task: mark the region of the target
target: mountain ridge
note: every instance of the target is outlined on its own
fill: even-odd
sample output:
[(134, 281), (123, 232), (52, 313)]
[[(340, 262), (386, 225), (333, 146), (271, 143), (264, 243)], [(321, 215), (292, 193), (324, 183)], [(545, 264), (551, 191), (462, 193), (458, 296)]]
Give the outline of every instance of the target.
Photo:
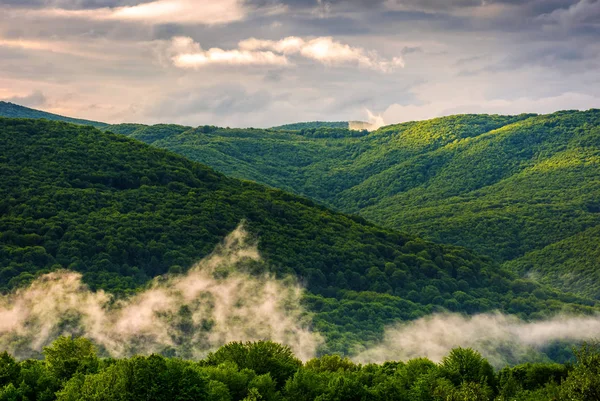
[[(566, 285), (555, 275), (544, 276), (542, 266), (552, 266), (551, 252), (537, 252), (599, 224), (600, 214), (593, 212), (600, 192), (596, 178), (598, 171), (600, 111), (592, 109), (588, 111), (563, 111), (547, 115), (524, 114), (515, 116), (461, 115), (388, 126), (367, 134), (344, 130), (324, 128), (294, 132), (213, 128), (209, 131), (191, 128), (175, 134), (147, 142), (205, 163), (229, 175), (259, 182), (303, 195), (341, 211), (359, 214), (381, 225), (404, 230), (440, 243), (451, 243), (472, 248), (524, 273), (536, 273), (540, 279), (567, 290), (599, 298), (597, 287), (582, 276), (582, 286)], [(583, 256), (573, 258), (596, 260), (594, 250), (587, 246)], [(549, 257), (534, 263), (527, 262), (530, 252)], [(581, 273), (587, 276), (591, 269), (583, 268)], [(561, 266), (579, 264), (572, 260)]]
[(358, 345), (379, 340), (386, 325), (399, 320), (412, 320), (437, 311), (473, 313), (500, 310), (526, 318), (540, 318), (564, 311), (591, 313), (599, 307), (595, 301), (560, 292), (527, 280), (464, 248), (436, 244), (374, 225), (359, 217), (334, 212), (307, 199), (250, 182), (227, 177), (205, 166), (168, 151), (154, 148), (125, 136), (103, 132), (92, 127), (50, 121), (0, 118), (0, 136), (4, 145), (0, 150), (0, 169), (5, 180), (0, 184), (0, 283), (4, 291), (25, 285), (37, 275), (64, 268), (81, 272), (90, 288), (124, 292), (134, 291), (157, 275), (184, 270), (211, 251), (215, 245), (244, 219), (250, 232), (258, 237), (265, 264), (250, 264), (249, 269), (259, 272), (267, 270), (278, 276), (294, 275), (307, 284), (306, 306), (314, 313), (314, 328), (328, 337), (327, 351), (349, 353)]
[[(587, 111), (567, 110), (545, 115), (527, 114), (512, 116), (468, 114), (390, 125), (371, 132), (324, 127), (298, 130), (228, 129), (211, 126), (191, 127), (167, 124), (151, 126), (140, 124), (116, 124), (104, 128), (180, 154), (208, 165), (232, 177), (253, 181), (305, 196), (334, 209), (363, 216), (371, 221), (441, 243), (450, 243), (470, 248), (489, 256), (522, 274), (529, 274), (565, 290), (600, 299), (600, 277), (591, 266), (599, 259), (590, 244), (599, 239), (591, 228), (600, 225), (600, 216), (596, 198), (600, 193), (596, 178), (598, 167), (600, 110), (591, 109)], [(567, 259), (554, 257), (563, 242), (578, 246), (580, 252)], [(591, 238), (574, 241), (584, 231)], [(562, 280), (560, 275), (570, 271), (570, 280)]]
[(27, 118), (46, 119), (54, 121), (62, 121), (82, 125), (89, 125), (97, 128), (101, 128), (109, 126), (109, 124), (101, 122), (83, 119), (68, 117), (35, 109), (9, 102), (4, 101), (0, 101), (0, 116), (10, 118)]

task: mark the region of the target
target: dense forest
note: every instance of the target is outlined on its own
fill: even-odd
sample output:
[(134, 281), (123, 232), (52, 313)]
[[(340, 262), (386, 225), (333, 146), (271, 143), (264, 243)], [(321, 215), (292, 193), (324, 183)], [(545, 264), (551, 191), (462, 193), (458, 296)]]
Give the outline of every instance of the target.
[(336, 355), (324, 356), (303, 363), (295, 357), (289, 348), (270, 342), (230, 343), (209, 354), (203, 360), (191, 361), (154, 355), (118, 359), (100, 358), (93, 344), (84, 338), (61, 337), (44, 349), (44, 360), (16, 360), (6, 352), (0, 353), (0, 400), (5, 401), (112, 401), (116, 400), (241, 401), (377, 401), (381, 400), (410, 401), (532, 401), (546, 400), (567, 401), (592, 401), (600, 398), (600, 347), (596, 344), (585, 344), (576, 351), (576, 364), (530, 363), (507, 367), (497, 371), (476, 351), (466, 348), (455, 348), (438, 363), (425, 358), (361, 365)]
[(325, 128), (313, 128), (296, 131), (244, 129), (226, 129), (214, 127), (142, 126), (131, 132), (129, 126), (116, 125), (108, 128), (199, 161), (231, 176), (255, 181), (303, 195), (341, 211), (358, 214), (375, 223), (441, 243), (449, 243), (473, 249), (522, 274), (531, 274), (546, 283), (590, 297), (600, 298), (600, 274), (597, 268), (600, 221), (600, 183), (597, 178), (600, 165), (600, 109), (583, 112), (568, 111), (545, 115), (496, 116), (484, 115), (462, 115), (388, 126), (372, 132)]
[(380, 339), (385, 325), (402, 320), (412, 320), (434, 312), (452, 311), (470, 314), (498, 310), (527, 319), (543, 318), (559, 312), (592, 313), (598, 310), (597, 302), (558, 291), (516, 275), (485, 257), (479, 256), (463, 248), (437, 244), (368, 223), (364, 219), (331, 211), (307, 199), (247, 181), (227, 177), (205, 166), (170, 152), (152, 147), (124, 136), (103, 132), (91, 127), (42, 120), (0, 119), (0, 173), (3, 178), (0, 182), (0, 287), (5, 292), (25, 285), (41, 274), (63, 268), (79, 271), (92, 290), (101, 289), (124, 295), (133, 293), (157, 276), (166, 273), (180, 273), (211, 252), (215, 245), (242, 221), (258, 240), (263, 260), (250, 267), (255, 273), (270, 271), (278, 277), (295, 276), (308, 288), (303, 302), (313, 314), (313, 328), (327, 337), (321, 352), (352, 353), (357, 343), (368, 344)]

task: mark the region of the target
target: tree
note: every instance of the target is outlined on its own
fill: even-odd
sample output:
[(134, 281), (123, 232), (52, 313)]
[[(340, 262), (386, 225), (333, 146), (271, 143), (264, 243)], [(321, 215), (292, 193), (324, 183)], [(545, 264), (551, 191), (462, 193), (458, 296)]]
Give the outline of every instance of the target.
[(0, 354), (0, 388), (5, 386), (11, 383), (16, 383), (20, 373), (20, 367), (16, 360), (10, 355), (5, 351)]
[(60, 381), (65, 382), (71, 378), (76, 373), (88, 374), (96, 372), (98, 365), (98, 360), (95, 347), (89, 340), (81, 337), (74, 338), (62, 336), (53, 342), (51, 346), (45, 347), (43, 351), (45, 357), (46, 365), (50, 373)]
[(478, 383), (485, 384), (495, 389), (495, 376), (493, 368), (486, 359), (482, 357), (480, 353), (472, 349), (459, 347), (452, 350), (448, 356), (444, 357), (440, 366), (440, 372), (442, 376), (447, 378), (456, 386), (460, 385), (464, 382)]
[(245, 368), (255, 371), (259, 375), (270, 373), (272, 378), (276, 381), (278, 389), (283, 388), (287, 379), (293, 375), (302, 364), (293, 354), (290, 348), (270, 341), (261, 341), (257, 342), (249, 342), (245, 343), (235, 342), (226, 345), (220, 348), (215, 352), (208, 355), (207, 360), (210, 365), (218, 365), (224, 362), (229, 361), (235, 362), (241, 370)]
[(585, 343), (579, 349), (575, 351), (577, 363), (574, 369), (569, 375), (561, 387), (560, 395), (562, 400), (569, 401), (577, 401), (600, 400), (600, 343)]

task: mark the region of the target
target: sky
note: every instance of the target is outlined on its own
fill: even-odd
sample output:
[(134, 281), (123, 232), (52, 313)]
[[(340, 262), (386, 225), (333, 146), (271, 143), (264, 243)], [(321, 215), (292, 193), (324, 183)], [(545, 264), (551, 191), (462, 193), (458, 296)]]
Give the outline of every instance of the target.
[(0, 99), (64, 115), (108, 122), (170, 123), (240, 127), (267, 127), (291, 122), (320, 120), (337, 121), (372, 119), (387, 124), (461, 113), (490, 113), (494, 114), (547, 113), (559, 110), (600, 108), (600, 0), (0, 0)]

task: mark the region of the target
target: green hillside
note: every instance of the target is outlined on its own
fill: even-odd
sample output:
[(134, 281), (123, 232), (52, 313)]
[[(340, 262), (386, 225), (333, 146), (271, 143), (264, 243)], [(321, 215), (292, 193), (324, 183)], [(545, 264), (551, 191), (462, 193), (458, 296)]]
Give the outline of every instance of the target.
[(342, 128), (346, 129), (349, 127), (349, 123), (343, 121), (337, 122), (316, 121), (312, 122), (305, 122), (286, 124), (280, 126), (272, 127), (272, 129), (279, 130), (300, 130), (307, 129), (330, 128)]
[[(223, 129), (214, 127), (183, 130), (179, 133), (157, 139), (141, 139), (156, 146), (168, 149), (209, 165), (231, 176), (252, 180), (303, 195), (341, 211), (359, 214), (374, 222), (438, 242), (466, 246), (501, 262), (510, 262), (510, 266), (567, 290), (599, 298), (597, 234), (600, 223), (600, 158), (600, 109), (585, 112), (567, 111), (546, 115), (493, 116), (489, 115), (461, 115), (388, 126), (371, 133), (333, 129), (308, 129), (300, 131), (286, 131)], [(566, 243), (577, 252), (561, 252)]]
[(15, 118), (45, 119), (53, 121), (62, 121), (76, 124), (93, 126), (98, 128), (102, 128), (108, 126), (108, 124), (100, 122), (67, 117), (34, 109), (33, 109), (8, 102), (0, 101), (0, 117)]
[(104, 133), (91, 127), (42, 120), (0, 119), (0, 172), (3, 178), (0, 182), (0, 286), (5, 291), (25, 284), (39, 274), (60, 268), (67, 268), (82, 272), (85, 280), (93, 289), (101, 288), (122, 293), (137, 289), (155, 275), (183, 270), (210, 252), (219, 241), (245, 219), (248, 229), (259, 238), (259, 247), (266, 263), (251, 267), (257, 272), (267, 268), (279, 276), (294, 275), (306, 283), (309, 292), (304, 301), (314, 313), (314, 327), (327, 336), (329, 351), (349, 352), (357, 341), (367, 342), (380, 338), (384, 325), (395, 321), (413, 319), (435, 311), (445, 310), (471, 313), (500, 310), (527, 318), (536, 318), (562, 311), (591, 311), (595, 303), (556, 291), (527, 280), (517, 279), (514, 274), (462, 248), (435, 244), (373, 225), (360, 218), (333, 212), (306, 199), (250, 182), (226, 177), (201, 164), (116, 134)]

